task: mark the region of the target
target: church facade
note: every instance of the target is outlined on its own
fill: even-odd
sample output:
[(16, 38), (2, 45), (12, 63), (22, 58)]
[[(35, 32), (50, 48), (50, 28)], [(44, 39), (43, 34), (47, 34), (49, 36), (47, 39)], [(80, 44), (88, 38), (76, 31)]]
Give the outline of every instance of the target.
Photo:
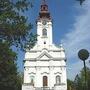
[(44, 89), (48, 90), (46, 89), (61, 90), (67, 90), (67, 83), (66, 66), (66, 62), (65, 51), (63, 47), (61, 46), (63, 45), (57, 46), (54, 44), (53, 43), (52, 24), (53, 26), (51, 15), (50, 17), (50, 12), (48, 10), (48, 6), (45, 1), (41, 4), (41, 6), (38, 19), (37, 20), (37, 24), (36, 22), (37, 28), (37, 42), (36, 44), (31, 50), (27, 49), (25, 54), (24, 67), (24, 79), (22, 87), (22, 90), (40, 90)]

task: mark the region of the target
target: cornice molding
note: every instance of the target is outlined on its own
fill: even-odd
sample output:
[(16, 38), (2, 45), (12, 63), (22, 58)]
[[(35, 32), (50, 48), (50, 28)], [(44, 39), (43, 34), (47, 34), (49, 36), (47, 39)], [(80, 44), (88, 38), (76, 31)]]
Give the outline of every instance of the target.
[(28, 59), (24, 59), (24, 61), (51, 61), (51, 60), (55, 61), (59, 61), (66, 60), (66, 58), (52, 58), (46, 59), (34, 58), (26, 58)]

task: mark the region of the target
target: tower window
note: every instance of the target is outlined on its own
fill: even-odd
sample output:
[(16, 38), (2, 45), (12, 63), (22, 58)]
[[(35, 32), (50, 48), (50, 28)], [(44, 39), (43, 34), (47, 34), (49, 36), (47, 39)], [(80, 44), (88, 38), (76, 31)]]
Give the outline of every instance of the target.
[(56, 77), (56, 83), (57, 85), (61, 83), (61, 78), (58, 74)]
[(30, 84), (34, 86), (34, 76), (30, 76)]
[(47, 36), (47, 29), (43, 29), (42, 34), (44, 35), (42, 36)]
[(46, 42), (43, 43), (46, 44)]
[(43, 7), (44, 10), (47, 8)]

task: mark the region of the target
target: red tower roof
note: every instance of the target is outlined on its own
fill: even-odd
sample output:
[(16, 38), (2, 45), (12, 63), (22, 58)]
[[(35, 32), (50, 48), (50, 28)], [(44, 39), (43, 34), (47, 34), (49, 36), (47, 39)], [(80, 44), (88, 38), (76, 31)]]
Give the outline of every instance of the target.
[(48, 10), (48, 5), (46, 4), (46, 0), (42, 0), (44, 1), (42, 2), (39, 14), (39, 19), (48, 18), (46, 19), (51, 19), (50, 14), (50, 12)]

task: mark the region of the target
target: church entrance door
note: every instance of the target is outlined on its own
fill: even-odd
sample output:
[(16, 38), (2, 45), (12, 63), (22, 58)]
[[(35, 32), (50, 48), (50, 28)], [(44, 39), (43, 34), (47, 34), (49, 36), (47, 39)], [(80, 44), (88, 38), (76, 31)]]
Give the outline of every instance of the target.
[(43, 76), (43, 87), (47, 86), (48, 84), (48, 77), (47, 76)]

